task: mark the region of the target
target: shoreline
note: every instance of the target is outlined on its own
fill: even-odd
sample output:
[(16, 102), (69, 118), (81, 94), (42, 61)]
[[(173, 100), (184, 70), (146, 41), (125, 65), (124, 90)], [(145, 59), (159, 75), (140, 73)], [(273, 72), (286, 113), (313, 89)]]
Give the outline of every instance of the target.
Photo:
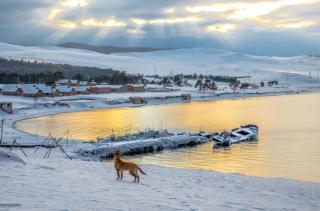
[[(129, 103), (108, 105), (104, 107), (94, 108), (82, 108), (70, 111), (63, 110), (50, 112), (42, 114), (35, 114), (26, 118), (16, 119), (12, 124), (12, 128), (18, 132), (36, 137), (46, 138), (44, 136), (35, 134), (25, 131), (21, 130), (17, 127), (17, 123), (23, 121), (42, 117), (47, 116), (52, 116), (67, 113), (88, 112), (108, 109), (127, 108), (132, 108), (150, 106), (166, 105), (177, 104), (185, 104), (185, 102), (155, 102), (157, 103), (144, 104), (140, 105)], [(320, 93), (320, 90), (314, 91), (309, 91), (305, 90), (301, 91), (289, 91), (266, 93), (231, 93), (236, 94), (229, 97), (219, 97), (225, 94), (216, 95), (208, 97), (206, 96), (194, 99), (192, 99), (190, 103), (197, 102), (219, 101), (226, 100), (236, 100), (252, 98), (257, 97), (267, 97), (286, 96), (302, 94), (313, 94)], [(91, 143), (91, 141), (79, 140), (77, 139), (73, 141), (87, 143)]]

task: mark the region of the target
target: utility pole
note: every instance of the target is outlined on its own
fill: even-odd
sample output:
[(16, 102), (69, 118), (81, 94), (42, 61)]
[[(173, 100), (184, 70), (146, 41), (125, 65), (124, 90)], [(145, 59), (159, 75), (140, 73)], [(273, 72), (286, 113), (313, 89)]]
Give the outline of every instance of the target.
[(0, 140), (0, 144), (2, 144), (3, 137), (3, 133), (4, 121), (6, 120), (2, 119), (1, 122), (1, 133)]

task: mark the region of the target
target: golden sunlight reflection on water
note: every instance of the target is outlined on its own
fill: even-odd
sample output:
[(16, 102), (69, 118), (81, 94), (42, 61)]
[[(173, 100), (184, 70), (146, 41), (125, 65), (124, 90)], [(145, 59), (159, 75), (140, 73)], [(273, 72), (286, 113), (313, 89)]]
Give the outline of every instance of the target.
[(186, 168), (213, 170), (225, 172), (234, 172), (251, 175), (262, 176), (281, 177), (320, 182), (320, 102), (320, 94), (306, 94), (300, 95), (250, 98), (246, 99), (199, 102), (193, 102), (189, 104), (177, 104), (139, 107), (135, 108), (124, 108), (108, 109), (85, 112), (68, 113), (41, 117), (16, 123), (18, 128), (25, 131), (46, 136), (50, 132), (54, 135), (61, 135), (69, 129), (74, 139), (91, 140), (112, 134), (111, 129), (121, 129), (131, 125), (131, 128), (142, 128), (149, 127), (160, 128), (162, 123), (163, 127), (171, 131), (197, 131), (201, 130), (208, 131), (220, 131), (224, 129), (237, 127), (242, 124), (252, 123), (258, 125), (260, 130), (258, 142), (236, 144), (229, 149), (212, 150), (212, 143), (207, 144), (192, 148), (186, 148), (130, 158), (136, 162)]

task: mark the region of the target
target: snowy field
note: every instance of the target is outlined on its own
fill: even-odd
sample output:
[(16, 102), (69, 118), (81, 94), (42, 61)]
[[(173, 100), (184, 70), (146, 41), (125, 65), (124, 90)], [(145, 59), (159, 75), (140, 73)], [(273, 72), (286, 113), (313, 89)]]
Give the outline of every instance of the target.
[(31, 60), (78, 65), (99, 67), (104, 68), (112, 68), (116, 70), (122, 70), (131, 73), (135, 73), (154, 74), (156, 69), (158, 74), (169, 74), (172, 70), (173, 74), (182, 73), (188, 74), (197, 73), (220, 75), (237, 76), (250, 75), (257, 80), (278, 79), (283, 79), (287, 77), (287, 73), (292, 73), (292, 80), (302, 80), (311, 73), (312, 77), (316, 78), (319, 71), (320, 63), (320, 59), (315, 57), (311, 57), (307, 55), (294, 57), (277, 57), (255, 56), (231, 52), (209, 48), (193, 48), (151, 52), (131, 53), (103, 54), (91, 51), (65, 48), (53, 46), (22, 46), (0, 43), (0, 57)]
[[(29, 157), (24, 159), (27, 165), (14, 161), (3, 160), (0, 152), (0, 183), (1, 189), (0, 210), (209, 210), (305, 210), (320, 210), (320, 184), (311, 183), (275, 178), (264, 178), (244, 176), (239, 174), (227, 174), (209, 171), (169, 168), (150, 165), (142, 165), (141, 167), (147, 174), (147, 176), (142, 175), (140, 184), (132, 183), (132, 179), (126, 172), (122, 181), (117, 181), (112, 163), (72, 160), (63, 159), (56, 149), (48, 160), (42, 158), (44, 151), (39, 151), (34, 155), (32, 150), (25, 150)], [(13, 152), (23, 156), (16, 148)]]

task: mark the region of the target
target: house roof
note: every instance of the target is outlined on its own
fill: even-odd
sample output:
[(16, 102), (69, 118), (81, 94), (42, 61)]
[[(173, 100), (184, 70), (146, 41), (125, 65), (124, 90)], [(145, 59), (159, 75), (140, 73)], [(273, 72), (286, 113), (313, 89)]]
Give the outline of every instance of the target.
[(56, 82), (60, 84), (65, 84), (69, 82), (71, 80), (67, 79), (61, 79)]
[(22, 86), (23, 94), (37, 94), (40, 90), (40, 92), (42, 91), (37, 88), (37, 87), (27, 84), (27, 86), (23, 85), (25, 86)]
[(66, 93), (70, 93), (71, 92), (73, 88), (72, 87), (64, 86), (57, 86), (56, 89), (57, 90), (60, 92)]
[(4, 86), (3, 84), (2, 91), (3, 92), (16, 92), (18, 89), (19, 88), (17, 84), (5, 84)]
[(46, 94), (50, 94), (56, 91), (55, 90), (55, 89), (50, 86), (46, 86), (45, 84), (37, 84), (36, 87), (44, 93)]
[(126, 84), (128, 85), (124, 85), (122, 86), (127, 86), (140, 87), (144, 87), (144, 85), (142, 84)]
[(81, 86), (85, 86), (89, 83), (86, 81), (79, 81), (79, 85)]
[(109, 87), (115, 89), (117, 89), (123, 86), (121, 85), (105, 85), (105, 87)]
[(89, 87), (85, 86), (75, 86), (73, 87), (75, 91), (80, 92), (86, 92), (87, 91)]

